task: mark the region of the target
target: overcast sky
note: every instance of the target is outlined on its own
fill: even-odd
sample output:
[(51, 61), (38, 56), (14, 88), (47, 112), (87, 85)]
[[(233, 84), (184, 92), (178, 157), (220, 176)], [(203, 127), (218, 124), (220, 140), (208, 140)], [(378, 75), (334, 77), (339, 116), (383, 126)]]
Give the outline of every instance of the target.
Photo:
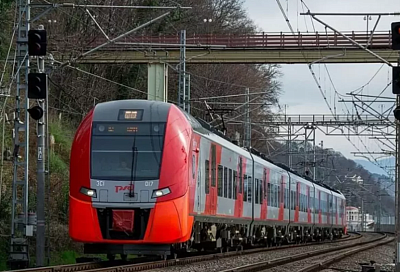
[[(280, 99), (280, 103), (287, 106), (287, 114), (329, 114), (330, 112), (307, 66), (302, 64), (293, 64), (291, 65), (283, 65), (281, 70), (283, 74), (281, 78), (283, 93)], [(381, 68), (382, 64), (326, 64), (337, 91), (342, 95), (359, 88), (367, 83), (377, 71), (382, 68), (372, 82), (364, 88), (362, 94), (378, 95), (391, 80), (391, 71), (389, 66), (385, 65)], [(334, 1), (322, 0), (302, 0), (312, 12), (400, 12), (399, 0), (338, 0)], [(263, 32), (291, 32), (275, 0), (245, 0), (245, 6), (250, 17)], [(298, 0), (279, 0), (288, 16), (294, 31), (314, 32), (311, 17), (297, 15), (301, 12), (306, 12), (307, 8)], [(340, 17), (334, 16), (320, 16), (318, 18), (340, 31), (367, 31), (367, 23), (363, 16)], [(355, 158), (350, 152), (357, 151), (344, 137), (338, 136), (326, 137), (319, 133), (317, 141), (324, 140), (324, 147), (331, 147), (341, 152), (349, 158)], [(323, 65), (314, 65), (314, 70), (326, 95), (330, 105), (334, 106), (334, 90)], [(377, 31), (389, 31), (391, 22), (400, 21), (400, 17), (383, 16), (378, 24)], [(362, 139), (369, 150), (378, 150), (377, 143), (362, 136)], [(375, 108), (381, 110), (387, 110), (389, 103), (376, 103)], [(315, 30), (325, 32), (324, 26), (313, 20)], [(372, 16), (368, 27), (371, 31), (378, 16)], [(366, 151), (361, 142), (353, 137), (353, 141), (362, 151)], [(336, 105), (340, 114), (345, 107), (343, 103), (337, 103), (336, 97)], [(385, 96), (394, 97), (390, 87), (384, 92)], [(347, 104), (349, 110), (353, 108), (351, 104)]]

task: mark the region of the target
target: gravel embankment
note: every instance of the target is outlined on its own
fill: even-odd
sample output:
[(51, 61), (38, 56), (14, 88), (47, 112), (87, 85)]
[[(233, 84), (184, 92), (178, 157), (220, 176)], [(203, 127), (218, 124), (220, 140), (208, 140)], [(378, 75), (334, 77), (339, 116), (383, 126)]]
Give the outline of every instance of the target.
[[(149, 271), (155, 272), (168, 271), (174, 272), (177, 271), (181, 272), (190, 271), (190, 272), (205, 271), (210, 272), (223, 270), (243, 265), (285, 257), (289, 254), (293, 255), (303, 253), (307, 251), (311, 251), (337, 247), (362, 242), (360, 241), (370, 240), (380, 235), (378, 234), (371, 234), (363, 237), (359, 239), (352, 240), (339, 243), (329, 243), (316, 245), (312, 245), (304, 247), (296, 248), (291, 248), (280, 250), (270, 251), (261, 253), (257, 253), (246, 255), (220, 259), (179, 266), (169, 267), (160, 269), (146, 270)], [(282, 270), (276, 270), (279, 271), (284, 271)]]
[(354, 271), (361, 271), (361, 267), (358, 263), (369, 263), (370, 261), (374, 261), (377, 263), (382, 265), (380, 270), (391, 271), (395, 271), (394, 269), (393, 262), (395, 254), (395, 242), (393, 242), (388, 244), (368, 250), (364, 252), (358, 253), (354, 255), (342, 260), (337, 263), (332, 265), (327, 269), (322, 270), (323, 272)]

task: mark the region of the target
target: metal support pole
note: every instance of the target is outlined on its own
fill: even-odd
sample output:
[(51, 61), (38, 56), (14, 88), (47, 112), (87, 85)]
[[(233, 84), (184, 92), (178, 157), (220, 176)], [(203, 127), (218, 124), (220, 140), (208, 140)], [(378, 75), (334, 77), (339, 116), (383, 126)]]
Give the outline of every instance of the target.
[(313, 179), (316, 180), (316, 144), (315, 137), (316, 131), (315, 133), (315, 128), (313, 125), (313, 165), (312, 163), (313, 167)]
[(307, 175), (308, 161), (307, 151), (308, 147), (308, 135), (307, 130), (308, 126), (305, 127), (305, 131), (304, 148), (303, 147), (304, 155), (304, 175), (309, 176)]
[(324, 147), (323, 141), (321, 141), (321, 145), (322, 159), (324, 163), (323, 162), (322, 175), (322, 181), (325, 181), (325, 168), (327, 167), (327, 163), (325, 159), (325, 154), (324, 149), (323, 145)]
[(380, 190), (379, 201), (379, 205), (377, 225), (377, 231), (380, 231), (381, 229), (381, 217), (382, 205), (381, 192)]
[(361, 231), (364, 231), (364, 201), (362, 197), (361, 200)]
[[(18, 268), (27, 268), (29, 264), (28, 241), (27, 236), (33, 236), (33, 227), (28, 225), (28, 198), (29, 188), (28, 184), (29, 128), (29, 121), (27, 109), (29, 108), (29, 103), (27, 87), (29, 68), (28, 43), (28, 33), (30, 26), (30, 0), (18, 0), (18, 15), (17, 54), (17, 68), (16, 75), (17, 79), (16, 96), (16, 104), (13, 135), (14, 144), (13, 161), (13, 174), (12, 193), (11, 216), (11, 229), (10, 250), (8, 263), (11, 269)], [(17, 216), (19, 212), (22, 216)]]
[(186, 74), (185, 89), (185, 106), (186, 110), (190, 115), (191, 110), (190, 103), (191, 85), (190, 82), (190, 74)]
[[(45, 254), (45, 204), (44, 206), (45, 198), (45, 140), (46, 136), (45, 127), (45, 117), (47, 113), (45, 103), (47, 102), (47, 98), (46, 100), (38, 100), (39, 106), (43, 109), (44, 115), (38, 120), (37, 129), (37, 195), (37, 222), (36, 245), (36, 267), (44, 266)], [(44, 57), (38, 57), (39, 73), (45, 73), (44, 61)], [(44, 29), (42, 25), (38, 29)], [(46, 86), (46, 90), (48, 89)]]
[[(396, 201), (395, 208), (395, 221), (396, 219), (395, 230), (396, 238), (397, 242), (395, 252), (396, 256), (395, 257), (396, 262), (395, 269), (396, 272), (400, 272), (400, 209), (400, 199), (399, 195), (400, 191), (400, 179), (399, 181), (400, 175), (400, 139), (400, 121), (396, 119), (396, 162), (395, 169), (396, 167), (395, 176), (396, 185), (395, 194)], [(400, 107), (400, 95), (396, 95), (396, 107)], [(398, 66), (400, 66), (400, 53), (399, 51)]]
[(251, 128), (250, 109), (250, 103), (249, 105), (250, 99), (250, 93), (249, 88), (246, 88), (245, 107), (245, 116), (244, 127), (245, 125), (244, 132), (244, 147), (246, 148), (250, 148), (251, 146)]
[(182, 109), (186, 111), (186, 104), (189, 103), (185, 101), (186, 95), (186, 30), (181, 30), (180, 35), (180, 45), (181, 43), (180, 52), (179, 75), (178, 97), (178, 104)]
[(291, 117), (289, 117), (288, 120), (288, 167), (291, 168), (292, 166), (292, 132)]

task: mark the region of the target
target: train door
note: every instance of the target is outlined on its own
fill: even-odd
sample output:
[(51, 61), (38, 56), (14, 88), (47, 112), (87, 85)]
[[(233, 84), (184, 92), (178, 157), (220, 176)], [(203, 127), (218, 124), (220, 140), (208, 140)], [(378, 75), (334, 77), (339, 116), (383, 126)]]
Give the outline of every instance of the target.
[(213, 144), (211, 146), (211, 184), (210, 188), (211, 206), (211, 214), (215, 215), (216, 214), (217, 206), (217, 186), (216, 181), (217, 177), (217, 173), (216, 168), (217, 170), (216, 155), (216, 146), (217, 145)]
[(261, 206), (261, 219), (265, 220), (266, 218), (267, 220), (267, 211), (268, 213), (267, 206), (267, 171), (269, 171), (265, 168), (264, 168), (262, 181), (261, 179), (260, 183), (261, 182), (261, 202), (260, 200)]
[[(202, 171), (201, 166), (203, 162), (200, 154), (200, 150), (196, 145), (196, 148), (193, 153), (193, 178), (196, 183), (196, 193), (197, 191), (195, 202), (195, 210), (199, 213), (200, 213), (201, 207), (201, 200), (202, 192), (201, 188), (202, 180)], [(196, 169), (197, 171), (197, 180), (196, 177)], [(206, 169), (207, 168), (209, 167), (205, 165)], [(197, 170), (196, 168), (197, 165)]]
[(331, 220), (330, 215), (330, 204), (331, 198), (330, 194), (326, 193), (327, 199), (326, 203), (327, 217), (327, 224), (329, 225), (331, 224), (330, 220), (331, 222), (330, 218)]
[(238, 202), (238, 213), (240, 213), (236, 216), (241, 217), (243, 216), (243, 161), (242, 157), (239, 157), (238, 176), (238, 188), (237, 192), (238, 192), (237, 196)]
[(278, 184), (278, 202), (279, 208), (278, 219), (279, 221), (283, 221), (284, 219), (284, 192), (285, 190), (284, 177), (285, 176), (281, 175), (280, 184)]

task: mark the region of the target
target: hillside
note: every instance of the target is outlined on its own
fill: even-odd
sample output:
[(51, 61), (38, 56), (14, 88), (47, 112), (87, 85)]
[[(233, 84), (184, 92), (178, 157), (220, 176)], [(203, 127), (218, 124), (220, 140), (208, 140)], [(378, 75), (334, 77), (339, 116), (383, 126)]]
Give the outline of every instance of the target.
[(362, 166), (367, 170), (372, 173), (373, 173), (385, 176), (389, 176), (389, 172), (393, 174), (393, 170), (395, 166), (395, 157), (390, 157), (388, 158), (376, 160), (378, 161), (374, 163), (370, 161), (362, 159), (355, 159), (354, 161)]
[(395, 195), (395, 186), (393, 177), (394, 173), (393, 171), (395, 168), (395, 158), (393, 157), (388, 158), (377, 160), (376, 164), (366, 160), (359, 159), (353, 160), (357, 163), (370, 172), (375, 180), (379, 181), (381, 185), (381, 188), (385, 189), (393, 198)]

